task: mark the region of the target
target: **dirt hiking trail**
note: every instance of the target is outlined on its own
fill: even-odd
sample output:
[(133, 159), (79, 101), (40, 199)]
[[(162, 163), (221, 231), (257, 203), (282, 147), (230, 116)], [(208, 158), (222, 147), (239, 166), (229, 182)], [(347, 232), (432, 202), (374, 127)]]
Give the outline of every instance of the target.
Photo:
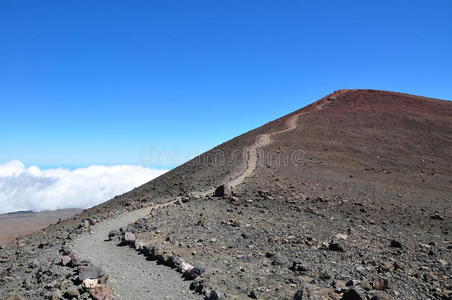
[[(116, 217), (108, 219), (93, 226), (91, 233), (80, 236), (73, 242), (73, 249), (80, 258), (89, 259), (92, 263), (101, 267), (109, 277), (108, 283), (118, 299), (169, 299), (203, 299), (202, 295), (196, 295), (189, 292), (190, 281), (184, 280), (180, 274), (169, 268), (152, 261), (146, 261), (145, 257), (140, 255), (126, 247), (120, 247), (113, 243), (105, 241), (109, 232), (126, 226), (149, 214), (150, 210), (166, 205), (170, 205), (178, 199), (173, 198), (163, 199), (161, 204), (154, 205), (122, 214)], [(299, 117), (306, 113), (300, 113), (289, 117), (286, 121), (286, 128), (272, 133), (260, 135), (252, 145), (248, 147), (247, 152), (246, 168), (241, 175), (226, 184), (229, 188), (234, 188), (244, 182), (256, 169), (258, 161), (258, 149), (270, 145), (272, 137), (291, 131), (297, 128)], [(214, 189), (192, 193), (193, 195), (204, 196), (214, 193)]]

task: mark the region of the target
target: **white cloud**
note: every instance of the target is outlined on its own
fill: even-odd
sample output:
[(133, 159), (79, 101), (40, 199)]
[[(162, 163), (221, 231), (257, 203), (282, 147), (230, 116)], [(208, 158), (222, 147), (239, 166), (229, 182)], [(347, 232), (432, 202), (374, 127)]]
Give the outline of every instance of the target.
[(0, 165), (0, 213), (11, 212), (21, 210), (31, 210), (36, 211), (69, 208), (87, 208), (106, 201), (119, 194), (126, 192), (151, 180), (168, 171), (147, 168), (142, 166), (128, 165), (106, 166), (92, 166), (71, 170), (60, 168), (42, 170), (35, 166), (26, 167), (21, 161), (12, 161)]

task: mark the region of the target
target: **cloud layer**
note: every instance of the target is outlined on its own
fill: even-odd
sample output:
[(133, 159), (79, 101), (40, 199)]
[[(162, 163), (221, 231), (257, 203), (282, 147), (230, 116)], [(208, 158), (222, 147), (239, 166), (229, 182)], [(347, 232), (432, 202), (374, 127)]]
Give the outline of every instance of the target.
[(70, 208), (87, 208), (103, 202), (143, 184), (168, 171), (153, 169), (140, 166), (129, 165), (107, 166), (92, 166), (71, 170), (60, 168), (42, 170), (35, 166), (26, 167), (21, 161), (12, 161), (0, 165), (0, 213), (11, 212), (21, 210), (30, 210), (37, 211)]

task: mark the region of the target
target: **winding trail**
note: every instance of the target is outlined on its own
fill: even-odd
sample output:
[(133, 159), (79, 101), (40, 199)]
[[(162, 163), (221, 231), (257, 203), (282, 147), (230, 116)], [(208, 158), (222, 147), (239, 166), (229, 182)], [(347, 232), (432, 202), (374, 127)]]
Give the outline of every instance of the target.
[(253, 144), (247, 148), (248, 155), (247, 160), (247, 166), (243, 173), (235, 179), (231, 181), (227, 184), (229, 188), (234, 188), (242, 183), (248, 177), (253, 174), (257, 167), (258, 157), (258, 149), (267, 146), (271, 144), (271, 137), (291, 131), (297, 128), (297, 122), (299, 118), (303, 113), (301, 113), (292, 116), (286, 120), (286, 128), (282, 130), (267, 134), (263, 134), (258, 136)]
[[(147, 261), (145, 257), (140, 255), (126, 247), (119, 247), (114, 243), (105, 241), (110, 231), (124, 227), (149, 214), (150, 210), (160, 206), (170, 205), (179, 199), (171, 198), (160, 199), (161, 204), (152, 205), (144, 208), (122, 214), (116, 217), (102, 221), (92, 227), (91, 233), (80, 235), (74, 242), (72, 246), (75, 253), (81, 258), (88, 259), (94, 264), (100, 266), (105, 270), (109, 277), (108, 283), (117, 297), (121, 299), (151, 299), (160, 300), (165, 299), (169, 300), (184, 299), (203, 299), (202, 295), (192, 294), (189, 290), (190, 281), (185, 281), (180, 274), (169, 268), (152, 261)], [(285, 129), (271, 133), (260, 135), (252, 145), (248, 147), (246, 167), (242, 174), (228, 183), (227, 186), (233, 188), (239, 185), (256, 170), (258, 159), (258, 149), (270, 145), (272, 137), (297, 129), (298, 119), (303, 113), (299, 113), (287, 119)], [(194, 195), (204, 196), (214, 193), (214, 188), (209, 190), (195, 192)]]

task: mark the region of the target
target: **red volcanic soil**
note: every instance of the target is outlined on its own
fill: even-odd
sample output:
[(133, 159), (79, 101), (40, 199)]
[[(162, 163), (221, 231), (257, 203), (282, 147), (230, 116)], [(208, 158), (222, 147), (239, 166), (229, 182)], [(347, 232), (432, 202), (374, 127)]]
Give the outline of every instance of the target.
[[(146, 199), (145, 195), (159, 195), (158, 190), (164, 188), (171, 189), (173, 194), (185, 194), (198, 188), (205, 189), (211, 184), (227, 183), (244, 169), (244, 155), (234, 158), (235, 149), (242, 153), (259, 138), (271, 136), (269, 144), (258, 149), (257, 166), (251, 175), (235, 188), (233, 197), (192, 199), (189, 204), (157, 211), (147, 220), (130, 226), (130, 230), (140, 233), (141, 238), (157, 245), (168, 239), (188, 242), (188, 249), (166, 244), (166, 249), (189, 259), (191, 263), (204, 265), (207, 269), (208, 287), (227, 291), (234, 296), (259, 295), (265, 299), (292, 299), (296, 291), (301, 289), (306, 294), (321, 294), (323, 299), (340, 299), (344, 294), (340, 287), (347, 281), (356, 280), (355, 291), (361, 295), (359, 299), (369, 299), (379, 293), (381, 299), (418, 299), (424, 297), (449, 298), (448, 285), (450, 278), (452, 216), (452, 102), (392, 92), (369, 90), (340, 90), (306, 107), (227, 142), (204, 155), (223, 153), (231, 164), (217, 164), (214, 160), (199, 165), (196, 160), (104, 205), (113, 205), (134, 199)], [(381, 280), (391, 282), (387, 287), (372, 286), (369, 282)], [(296, 115), (297, 127), (285, 131)], [(155, 236), (152, 227), (159, 228), (161, 235)], [(197, 239), (216, 243), (196, 243)]]

